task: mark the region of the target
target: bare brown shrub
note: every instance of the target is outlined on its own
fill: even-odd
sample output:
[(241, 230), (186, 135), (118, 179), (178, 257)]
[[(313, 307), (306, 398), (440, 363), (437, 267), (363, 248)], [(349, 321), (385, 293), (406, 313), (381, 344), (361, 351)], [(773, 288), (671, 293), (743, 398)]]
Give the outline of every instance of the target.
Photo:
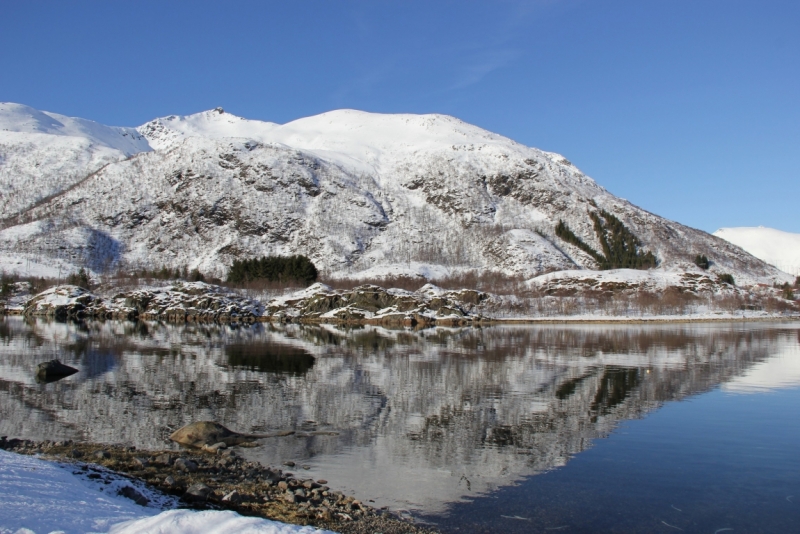
[(658, 308), (661, 301), (661, 297), (659, 293), (644, 291), (636, 294), (633, 299), (634, 309), (638, 311), (640, 316), (647, 314), (654, 314)]
[(680, 289), (676, 287), (668, 287), (662, 294), (659, 302), (660, 314), (673, 315), (680, 315), (685, 314), (689, 305), (694, 303), (698, 300), (695, 294)]
[(763, 299), (763, 306), (766, 311), (772, 313), (784, 313), (793, 311), (797, 311), (797, 309), (792, 302), (782, 299), (769, 296)]
[(712, 298), (711, 302), (712, 306), (718, 309), (732, 313), (737, 311), (747, 309), (744, 298), (740, 295), (736, 294), (737, 295), (725, 295)]

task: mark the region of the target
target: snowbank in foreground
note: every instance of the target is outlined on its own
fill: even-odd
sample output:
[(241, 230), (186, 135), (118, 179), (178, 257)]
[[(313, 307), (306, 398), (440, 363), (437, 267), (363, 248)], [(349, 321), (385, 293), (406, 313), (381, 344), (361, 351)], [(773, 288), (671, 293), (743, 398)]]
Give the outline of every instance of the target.
[(102, 484), (88, 482), (73, 474), (72, 467), (0, 450), (0, 532), (6, 534), (25, 528), (38, 534), (61, 530), (68, 534), (82, 532), (104, 532), (115, 523), (157, 514), (159, 509), (139, 506), (129, 499), (101, 491)]
[(331, 531), (323, 531), (310, 527), (302, 527), (251, 517), (245, 517), (230, 511), (208, 511), (170, 510), (153, 517), (126, 522), (115, 526), (110, 529), (109, 534), (138, 534), (144, 532), (152, 534), (227, 534), (231, 533), (242, 534), (318, 534)]
[[(258, 518), (240, 516), (234, 512), (174, 510), (162, 511), (164, 507), (177, 504), (168, 498), (150, 492), (143, 486), (123, 477), (109, 473), (104, 480), (93, 480), (83, 476), (81, 470), (74, 465), (60, 464), (0, 450), (0, 534), (40, 534), (56, 532), (67, 534), (98, 533), (129, 534), (142, 532), (168, 534), (220, 533), (243, 534), (321, 534), (325, 532), (313, 528), (290, 525)], [(151, 502), (150, 506), (140, 506), (116, 493), (122, 485), (131, 485)]]

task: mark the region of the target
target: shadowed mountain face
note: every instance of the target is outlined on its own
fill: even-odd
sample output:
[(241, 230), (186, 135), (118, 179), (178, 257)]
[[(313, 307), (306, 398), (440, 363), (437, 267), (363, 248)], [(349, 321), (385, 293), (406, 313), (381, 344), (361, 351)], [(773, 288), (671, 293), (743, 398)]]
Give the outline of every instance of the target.
[[(335, 485), (393, 506), (434, 511), (465, 496), (486, 491), (561, 465), (592, 444), (592, 440), (609, 434), (621, 420), (642, 417), (666, 402), (709, 390), (741, 375), (751, 367), (799, 341), (792, 327), (727, 325), (677, 326), (500, 327), (479, 329), (388, 330), (370, 327), (350, 330), (322, 327), (252, 325), (248, 327), (114, 323), (65, 324), (6, 318), (0, 326), (0, 434), (42, 439), (67, 438), (110, 443), (128, 443), (146, 449), (171, 447), (166, 438), (171, 431), (192, 421), (211, 419), (239, 432), (256, 433), (286, 429), (339, 431), (339, 436), (302, 435), (265, 441), (261, 447), (242, 450), (247, 456), (273, 465), (290, 459), (311, 466), (308, 475), (331, 480)], [(80, 373), (54, 384), (37, 384), (34, 379), (36, 363), (57, 357)]]

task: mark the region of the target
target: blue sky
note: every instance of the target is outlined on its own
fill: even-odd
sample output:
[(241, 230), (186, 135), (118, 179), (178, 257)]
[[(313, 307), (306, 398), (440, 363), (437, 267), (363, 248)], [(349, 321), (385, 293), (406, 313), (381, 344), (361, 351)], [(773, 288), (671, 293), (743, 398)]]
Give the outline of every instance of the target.
[(219, 106), (244, 117), (281, 122), (338, 108), (353, 108), (377, 112), (446, 113), (538, 148), (561, 153), (612, 192), (652, 212), (711, 232), (722, 226), (768, 226), (800, 233), (800, 1), (675, 0), (385, 1), (208, 2), (150, 1), (116, 2), (4, 1), (0, 20), (0, 99), (114, 125), (134, 126), (158, 116), (192, 113)]

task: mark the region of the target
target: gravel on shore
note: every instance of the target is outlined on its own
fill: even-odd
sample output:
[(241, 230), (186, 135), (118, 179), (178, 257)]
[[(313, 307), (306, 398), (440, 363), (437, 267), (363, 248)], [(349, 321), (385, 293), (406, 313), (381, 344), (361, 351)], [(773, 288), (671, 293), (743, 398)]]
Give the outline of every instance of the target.
[[(138, 479), (163, 493), (180, 497), (186, 507), (197, 509), (231, 510), (247, 516), (256, 516), (298, 525), (309, 525), (346, 534), (436, 534), (436, 530), (414, 524), (392, 512), (372, 507), (329, 487), (327, 481), (306, 479), (292, 473), (245, 460), (232, 448), (209, 452), (194, 450), (142, 451), (129, 446), (82, 443), (70, 441), (33, 441), (0, 437), (0, 449), (22, 454), (39, 454), (42, 458), (77, 464), (88, 472), (95, 465)], [(143, 495), (125, 495), (142, 505)]]

